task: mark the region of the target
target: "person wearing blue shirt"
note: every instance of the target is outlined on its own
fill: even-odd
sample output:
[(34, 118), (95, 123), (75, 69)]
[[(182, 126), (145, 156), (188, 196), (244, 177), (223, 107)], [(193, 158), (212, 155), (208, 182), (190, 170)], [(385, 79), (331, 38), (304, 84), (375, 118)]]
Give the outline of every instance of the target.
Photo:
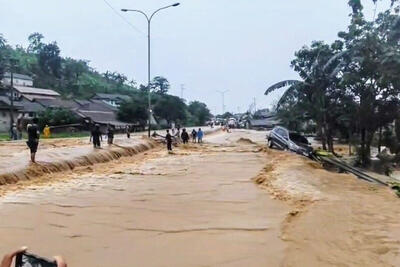
[(202, 143), (204, 141), (202, 141), (204, 134), (202, 130), (201, 129), (200, 127), (197, 133), (198, 143)]

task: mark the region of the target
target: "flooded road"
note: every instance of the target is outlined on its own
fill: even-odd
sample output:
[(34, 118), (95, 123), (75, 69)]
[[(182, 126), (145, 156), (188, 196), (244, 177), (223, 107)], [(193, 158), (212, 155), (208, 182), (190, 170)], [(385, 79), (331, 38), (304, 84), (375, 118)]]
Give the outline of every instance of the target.
[(236, 142), (244, 133), (216, 134), (207, 138), (210, 143), (202, 146), (192, 145), (176, 149), (172, 155), (159, 148), (139, 155), (70, 172), (52, 175), (51, 179), (60, 181), (43, 186), (32, 186), (22, 191), (7, 194), (0, 202), (0, 234), (1, 238), (0, 253), (4, 253), (11, 248), (26, 245), (34, 252), (47, 256), (63, 254), (71, 266), (276, 266), (283, 260), (285, 245), (280, 238), (280, 225), (289, 210), (285, 203), (272, 199), (251, 181), (265, 166), (265, 158), (252, 144)]
[(288, 152), (266, 149), (265, 144), (265, 132), (237, 130), (229, 134), (220, 132), (207, 135), (205, 144), (181, 146), (170, 155), (160, 145), (130, 156), (92, 165), (78, 167), (68, 171), (43, 175), (34, 179), (0, 187), (0, 192), (7, 192), (0, 200), (0, 253), (3, 254), (13, 248), (28, 245), (33, 252), (46, 256), (61, 254), (65, 256), (71, 266), (364, 266), (400, 266), (400, 200), (389, 188), (361, 181), (354, 176), (325, 171), (318, 163)]

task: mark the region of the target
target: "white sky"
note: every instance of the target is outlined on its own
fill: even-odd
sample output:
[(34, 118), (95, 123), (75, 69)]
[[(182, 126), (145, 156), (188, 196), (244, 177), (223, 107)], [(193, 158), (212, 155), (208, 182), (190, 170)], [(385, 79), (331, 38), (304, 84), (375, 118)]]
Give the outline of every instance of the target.
[[(338, 31), (345, 30), (348, 25), (350, 9), (345, 0), (181, 0), (181, 6), (165, 10), (159, 13), (152, 23), (152, 76), (161, 75), (168, 78), (172, 86), (171, 93), (180, 96), (180, 84), (185, 84), (184, 98), (190, 101), (197, 100), (205, 102), (213, 112), (222, 112), (221, 96), (215, 90), (230, 90), (225, 99), (226, 110), (234, 112), (247, 110), (255, 96), (258, 108), (270, 106), (279, 96), (279, 92), (268, 97), (264, 96), (265, 89), (276, 82), (286, 79), (297, 79), (297, 74), (289, 67), (295, 51), (314, 40), (323, 40), (330, 42), (336, 39)], [(33, 32), (41, 32), (45, 37), (45, 42), (56, 41), (61, 48), (63, 56), (89, 60), (92, 67), (102, 72), (107, 70), (121, 72), (140, 83), (147, 83), (147, 54), (146, 25), (144, 17), (135, 13), (119, 13), (132, 23), (132, 27), (110, 9), (103, 0), (0, 0), (0, 31), (12, 45), (20, 44), (27, 46), (27, 36)], [(141, 9), (148, 12), (175, 2), (170, 0), (106, 0), (117, 10), (124, 8)], [(363, 0), (367, 18), (372, 18), (374, 8), (370, 0)], [(387, 7), (387, 0), (379, 4), (380, 9)]]

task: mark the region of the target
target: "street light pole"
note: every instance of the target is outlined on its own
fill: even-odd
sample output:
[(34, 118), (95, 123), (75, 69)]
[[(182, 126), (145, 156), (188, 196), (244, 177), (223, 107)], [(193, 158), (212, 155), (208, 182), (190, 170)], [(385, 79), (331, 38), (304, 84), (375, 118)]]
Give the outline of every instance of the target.
[(16, 64), (16, 60), (14, 59), (10, 59), (9, 67), (10, 77), (11, 81), (10, 79), (10, 134), (11, 134), (14, 122), (14, 69)]
[(222, 98), (222, 116), (225, 112), (225, 93), (229, 92), (229, 90), (221, 91), (217, 90), (217, 92), (221, 94)]
[(144, 12), (140, 10), (128, 9), (121, 9), (122, 12), (136, 12), (141, 14), (144, 15), (147, 21), (148, 25), (148, 77), (148, 129), (148, 137), (152, 136), (151, 135), (151, 121), (152, 117), (151, 98), (151, 46), (151, 22), (154, 15), (160, 11), (171, 7), (175, 7), (180, 5), (180, 3), (176, 3), (171, 5), (160, 8), (153, 12), (150, 16), (148, 15)]

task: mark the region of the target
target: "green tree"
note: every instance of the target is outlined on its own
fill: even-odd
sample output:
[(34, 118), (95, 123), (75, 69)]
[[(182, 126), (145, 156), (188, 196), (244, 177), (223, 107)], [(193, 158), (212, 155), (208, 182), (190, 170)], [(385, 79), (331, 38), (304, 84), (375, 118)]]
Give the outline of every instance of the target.
[(205, 122), (209, 120), (212, 116), (209, 109), (208, 110), (207, 105), (198, 101), (192, 101), (188, 106), (188, 110), (192, 116), (194, 118), (192, 119), (196, 125), (205, 125)]
[(39, 50), (38, 57), (38, 62), (43, 72), (47, 74), (52, 75), (56, 78), (60, 78), (61, 70), (61, 63), (62, 61), (60, 55), (60, 50), (56, 42), (51, 43), (43, 45), (43, 47)]
[(29, 45), (27, 51), (30, 53), (37, 54), (41, 53), (40, 52), (43, 48), (44, 44), (42, 41), (44, 38), (45, 37), (41, 34), (36, 32), (37, 33), (33, 33), (28, 37)]
[(334, 125), (337, 119), (340, 115), (340, 106), (338, 102), (343, 91), (337, 89), (336, 85), (338, 81), (337, 75), (340, 70), (341, 63), (335, 56), (341, 53), (343, 46), (341, 42), (335, 42), (331, 45), (328, 45), (320, 41), (321, 42), (313, 42), (310, 47), (304, 47), (295, 54), (296, 58), (292, 61), (291, 65), (303, 80), (289, 80), (280, 82), (268, 88), (265, 94), (267, 95), (278, 89), (289, 86), (278, 103), (277, 107), (279, 116), (283, 119), (288, 119), (287, 124), (298, 129), (298, 123), (294, 123), (294, 119), (298, 122), (311, 120), (315, 122), (319, 133), (322, 138), (323, 148), (334, 152), (333, 143)]
[(178, 122), (182, 123), (186, 121), (187, 117), (187, 107), (181, 98), (175, 96), (164, 94), (166, 95), (154, 95), (153, 98), (155, 98), (154, 111), (155, 116), (160, 119), (165, 119), (169, 125), (172, 122)]
[(62, 108), (59, 108), (55, 109), (47, 109), (44, 111), (39, 113), (38, 115), (39, 123), (39, 127), (42, 129), (46, 125), (52, 126), (56, 126), (67, 125), (77, 123), (79, 122), (79, 118), (71, 111), (67, 109)]
[(7, 42), (5, 38), (4, 38), (2, 34), (0, 34), (0, 80), (1, 80), (3, 76), (5, 71), (6, 61), (6, 56)]
[(143, 95), (137, 94), (132, 97), (130, 101), (122, 103), (122, 104), (119, 109), (118, 114), (118, 119), (121, 119), (120, 120), (128, 123), (132, 123), (136, 124), (137, 123), (142, 126), (145, 126), (148, 118), (147, 105), (146, 99)]
[[(346, 62), (341, 79), (341, 86), (346, 89), (346, 94), (352, 98), (356, 106), (356, 120), (360, 133), (360, 160), (362, 165), (368, 165), (370, 157), (370, 148), (375, 132), (395, 119), (398, 107), (398, 101), (400, 94), (400, 88), (391, 71), (388, 71), (387, 60), (388, 56), (395, 59), (399, 54), (399, 44), (389, 39), (392, 38), (390, 29), (395, 21), (392, 14), (387, 12), (379, 15), (375, 22), (367, 22), (361, 17), (357, 20), (353, 20), (348, 31), (339, 33), (339, 35), (344, 41), (347, 51), (346, 55), (343, 58)], [(395, 62), (390, 62), (390, 69), (396, 66)], [(397, 64), (397, 68), (400, 68), (400, 64)]]
[(166, 94), (169, 91), (170, 87), (169, 81), (165, 78), (161, 76), (157, 76), (152, 80), (151, 85), (152, 90), (156, 93), (162, 94)]

